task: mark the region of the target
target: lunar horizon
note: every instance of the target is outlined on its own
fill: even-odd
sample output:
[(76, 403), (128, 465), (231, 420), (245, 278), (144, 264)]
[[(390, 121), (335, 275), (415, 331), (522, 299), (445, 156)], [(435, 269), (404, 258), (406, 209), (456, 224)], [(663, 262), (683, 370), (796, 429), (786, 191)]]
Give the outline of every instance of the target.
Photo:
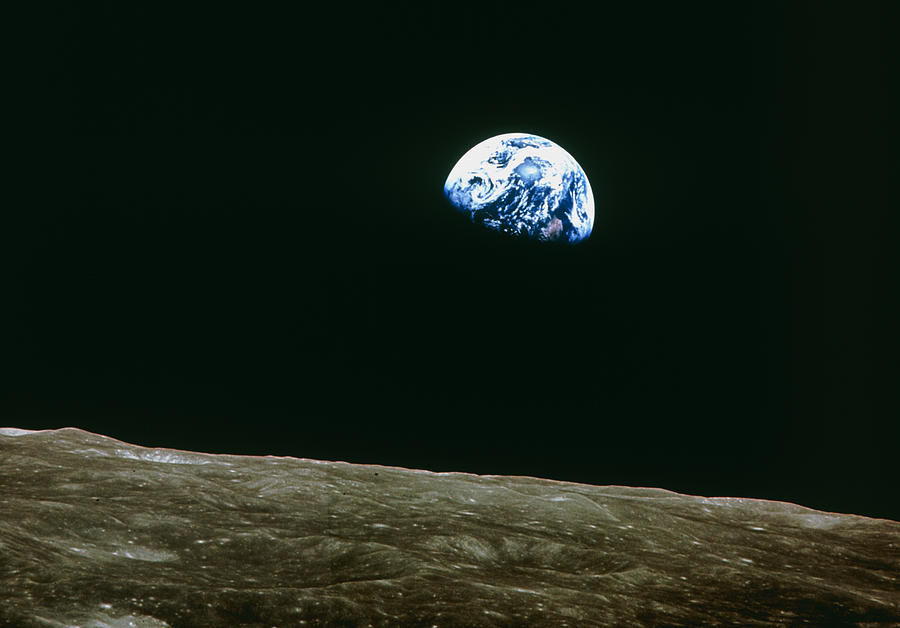
[(482, 476), (292, 458), (208, 454), (138, 446), (73, 428), (40, 431), (0, 428), (0, 479), (4, 516), (0, 524), (0, 624), (22, 627), (58, 626), (162, 628), (180, 626), (241, 625), (490, 627), (494, 626), (823, 625), (873, 625), (899, 622), (900, 522), (811, 510), (794, 504), (753, 499), (689, 496), (658, 489), (576, 484), (521, 476)]

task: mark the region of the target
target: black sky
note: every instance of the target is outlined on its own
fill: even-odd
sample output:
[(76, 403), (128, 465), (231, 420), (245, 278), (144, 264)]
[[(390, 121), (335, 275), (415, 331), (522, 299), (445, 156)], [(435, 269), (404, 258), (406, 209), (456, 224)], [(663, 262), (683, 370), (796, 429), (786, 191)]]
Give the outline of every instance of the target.
[[(106, 5), (49, 13), (32, 57), (42, 102), (36, 134), (42, 190), (8, 231), (9, 279), (2, 423), (33, 428), (76, 426), (136, 443), (217, 452), (288, 455), (483, 473), (524, 474), (601, 484), (651, 485), (691, 493), (782, 499), (829, 510), (899, 518), (889, 462), (896, 449), (897, 313), (887, 231), (888, 178), (898, 169), (888, 152), (896, 102), (889, 41), (896, 3), (608, 3), (587, 10), (565, 5), (459, 3), (276, 10), (251, 6), (167, 10)], [(594, 235), (578, 248), (544, 247), (480, 232), (443, 203), (441, 185), (457, 158), (481, 139), (512, 130), (538, 133), (564, 146), (588, 172), (598, 205)]]

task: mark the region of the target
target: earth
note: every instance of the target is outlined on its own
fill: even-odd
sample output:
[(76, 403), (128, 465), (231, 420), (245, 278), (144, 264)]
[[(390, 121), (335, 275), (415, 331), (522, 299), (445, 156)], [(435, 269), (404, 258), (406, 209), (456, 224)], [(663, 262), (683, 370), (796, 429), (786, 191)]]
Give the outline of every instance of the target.
[(524, 133), (507, 133), (484, 140), (465, 153), (451, 171), (444, 186), (445, 195), (456, 209), (469, 215), (473, 222), (502, 233), (544, 242), (565, 242), (573, 244), (583, 241), (591, 235), (594, 217), (594, 201), (590, 183), (580, 165), (560, 146), (542, 137)]

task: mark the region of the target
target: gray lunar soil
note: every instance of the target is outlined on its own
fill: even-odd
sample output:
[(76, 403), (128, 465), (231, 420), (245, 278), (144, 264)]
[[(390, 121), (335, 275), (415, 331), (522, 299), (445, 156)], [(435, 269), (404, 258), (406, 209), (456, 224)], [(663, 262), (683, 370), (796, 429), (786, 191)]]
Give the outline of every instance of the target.
[(693, 497), (657, 489), (582, 485), (527, 477), (481, 476), (289, 458), (212, 455), (140, 447), (72, 428), (34, 432), (0, 428), (0, 626), (29, 627), (345, 626), (456, 627), (523, 626), (900, 625), (900, 524), (892, 521), (821, 512), (791, 504), (750, 499)]

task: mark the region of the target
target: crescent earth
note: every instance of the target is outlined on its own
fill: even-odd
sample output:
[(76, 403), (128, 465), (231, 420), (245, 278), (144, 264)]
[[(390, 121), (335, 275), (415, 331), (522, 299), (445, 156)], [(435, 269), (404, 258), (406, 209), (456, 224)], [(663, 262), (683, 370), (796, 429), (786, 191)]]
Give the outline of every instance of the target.
[(524, 133), (507, 133), (484, 140), (465, 153), (451, 171), (444, 185), (444, 193), (454, 207), (469, 216), (472, 221), (489, 229), (513, 236), (544, 242), (580, 243), (590, 236), (594, 219), (594, 201), (591, 186), (582, 168), (568, 152), (554, 142), (536, 135)]

